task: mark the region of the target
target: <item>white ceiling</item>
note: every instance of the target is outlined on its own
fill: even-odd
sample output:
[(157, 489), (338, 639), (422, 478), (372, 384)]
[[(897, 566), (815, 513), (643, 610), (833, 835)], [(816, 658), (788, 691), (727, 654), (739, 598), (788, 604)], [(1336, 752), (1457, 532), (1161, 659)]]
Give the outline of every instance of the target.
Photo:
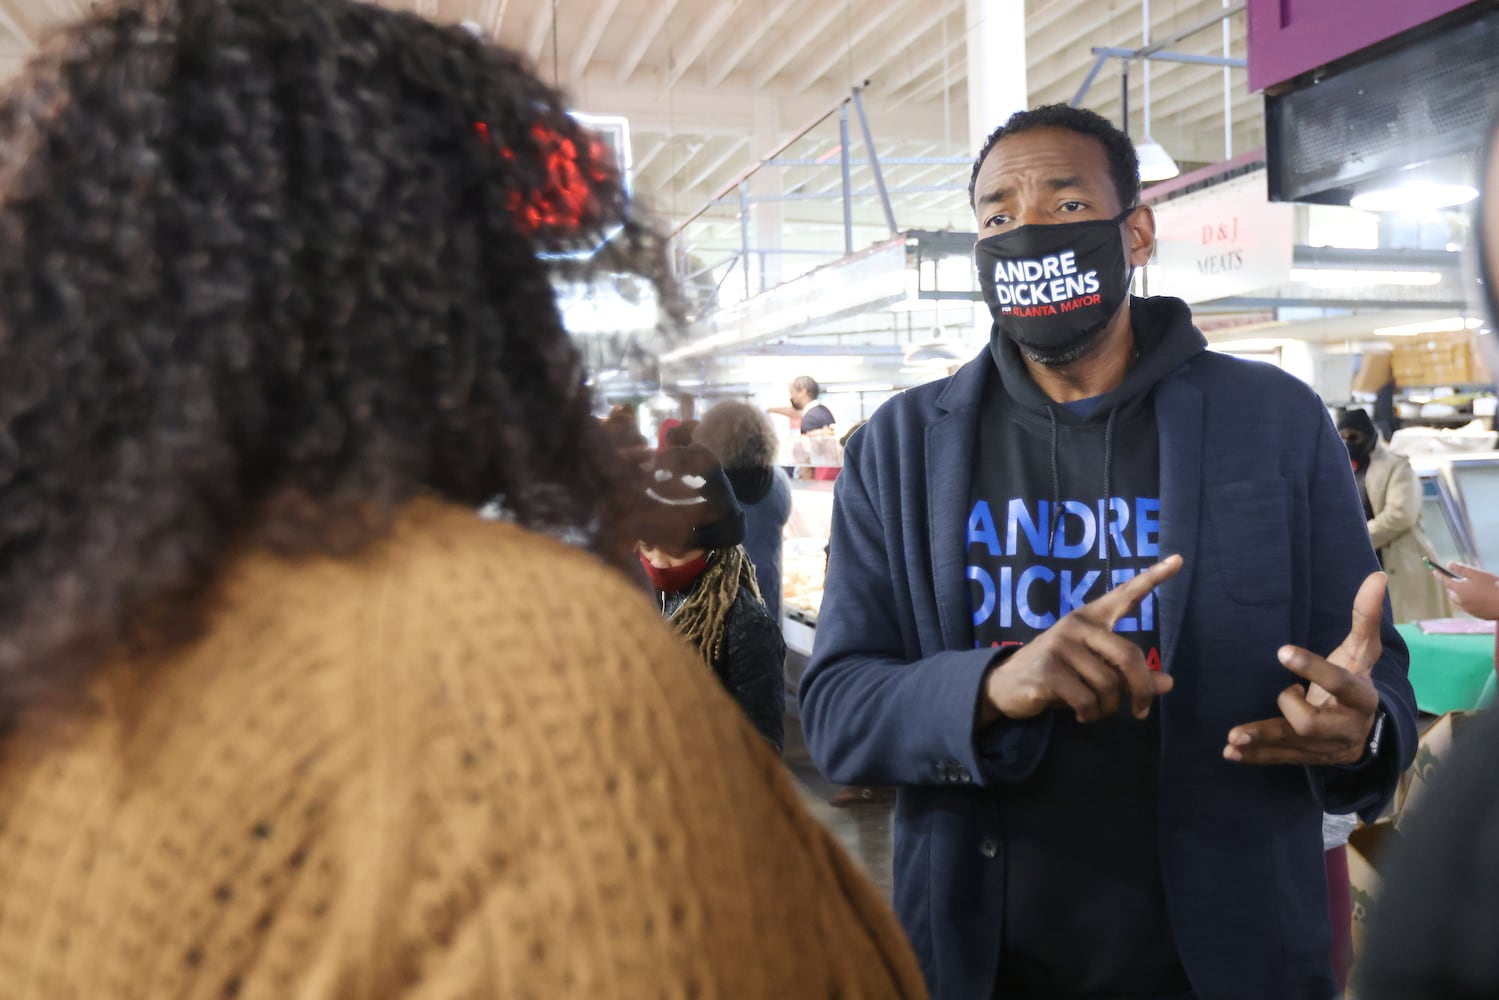
[[(861, 81), (871, 81), (865, 100), (880, 157), (971, 156), (966, 129), (966, 0), (382, 0), (440, 21), (476, 21), (493, 41), (526, 52), (544, 77), (560, 82), (582, 110), (631, 118), (638, 191), (670, 220), (689, 215), (771, 147), (802, 127)], [(1138, 47), (1142, 42), (1141, 0), (1025, 0), (1030, 103), (1071, 101), (1093, 63), (1092, 46)], [(1217, 161), (1225, 154), (1223, 73), (1220, 68), (1155, 62), (1152, 69), (1152, 133), (1184, 166)], [(0, 73), (14, 69), (46, 26), (81, 15), (89, 0), (0, 0)], [(962, 192), (935, 191), (896, 197), (896, 218), (902, 228), (971, 227)], [(787, 155), (831, 155), (829, 167), (785, 168), (784, 189), (810, 193), (839, 191), (836, 119), (825, 124)], [(1233, 151), (1239, 153), (1263, 143), (1260, 99), (1246, 92), (1244, 71), (1232, 69)], [(1220, 12), (1226, 0), (1153, 0), (1151, 38), (1159, 39)], [(891, 165), (885, 179), (895, 189), (967, 182), (967, 168), (962, 165)], [(842, 209), (836, 198), (788, 203), (782, 221), (786, 227), (836, 228)], [(1119, 65), (1108, 64), (1083, 103), (1116, 121), (1119, 113)], [(1222, 29), (1216, 25), (1170, 48), (1200, 54), (1223, 55)], [(1131, 133), (1143, 132), (1143, 74), (1138, 64), (1131, 75)], [(1231, 17), (1231, 56), (1244, 58), (1244, 14)], [(737, 240), (736, 205), (721, 209), (719, 238)], [(861, 222), (883, 225), (877, 201), (864, 197), (857, 207)], [(867, 168), (854, 168), (855, 189), (873, 185)], [(855, 122), (851, 151), (863, 155)]]

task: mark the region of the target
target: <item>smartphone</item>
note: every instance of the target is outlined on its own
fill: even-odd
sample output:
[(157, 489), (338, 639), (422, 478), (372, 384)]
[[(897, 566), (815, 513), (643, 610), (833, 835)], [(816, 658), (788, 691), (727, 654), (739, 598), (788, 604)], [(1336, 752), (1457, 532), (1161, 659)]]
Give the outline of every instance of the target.
[(1434, 562), (1428, 557), (1423, 557), (1423, 561), (1427, 567), (1447, 578), (1458, 581), (1465, 581), (1466, 577), (1459, 576), (1448, 569)]

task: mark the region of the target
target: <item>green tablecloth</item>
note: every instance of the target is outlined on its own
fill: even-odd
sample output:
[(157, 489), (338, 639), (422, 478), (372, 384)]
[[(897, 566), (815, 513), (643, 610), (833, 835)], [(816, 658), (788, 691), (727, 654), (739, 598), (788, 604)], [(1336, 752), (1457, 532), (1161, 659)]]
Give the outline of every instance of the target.
[(1436, 714), (1476, 708), (1485, 689), (1495, 679), (1495, 639), (1489, 635), (1426, 635), (1414, 624), (1396, 626), (1410, 649), (1410, 680), (1415, 693), (1417, 706), (1421, 711)]

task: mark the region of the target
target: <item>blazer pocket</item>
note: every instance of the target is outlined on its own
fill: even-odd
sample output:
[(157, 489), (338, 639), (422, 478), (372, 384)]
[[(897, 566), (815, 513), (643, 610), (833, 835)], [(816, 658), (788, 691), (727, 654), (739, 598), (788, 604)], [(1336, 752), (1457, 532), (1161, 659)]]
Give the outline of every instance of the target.
[(1279, 477), (1226, 483), (1208, 487), (1205, 496), (1214, 554), (1213, 563), (1228, 595), (1239, 603), (1258, 606), (1274, 605), (1290, 600), (1292, 585), (1289, 491), (1287, 481)]

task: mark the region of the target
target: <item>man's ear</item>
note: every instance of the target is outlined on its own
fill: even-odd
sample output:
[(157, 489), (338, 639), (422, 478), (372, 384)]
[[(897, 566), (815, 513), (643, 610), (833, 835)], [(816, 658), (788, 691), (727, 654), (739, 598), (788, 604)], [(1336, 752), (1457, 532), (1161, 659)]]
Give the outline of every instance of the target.
[(1140, 205), (1132, 211), (1125, 221), (1130, 265), (1136, 268), (1142, 267), (1150, 261), (1156, 249), (1156, 225), (1153, 209), (1147, 205)]

